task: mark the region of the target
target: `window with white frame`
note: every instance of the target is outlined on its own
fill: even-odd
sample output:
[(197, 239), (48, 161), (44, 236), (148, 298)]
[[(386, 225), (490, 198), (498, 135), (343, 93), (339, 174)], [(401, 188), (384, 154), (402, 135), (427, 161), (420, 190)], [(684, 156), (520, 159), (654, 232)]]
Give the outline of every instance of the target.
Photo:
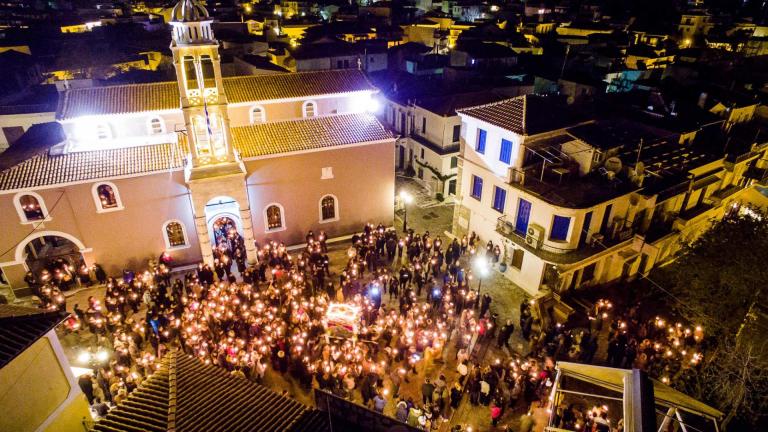
[(106, 123), (98, 123), (95, 125), (96, 139), (100, 140), (112, 139), (112, 131), (110, 125)]
[(329, 179), (333, 179), (334, 178), (333, 169), (332, 167), (323, 167), (321, 170), (321, 180)]
[(183, 222), (176, 220), (169, 220), (163, 226), (163, 234), (167, 250), (179, 249), (189, 247), (187, 240), (186, 232)]
[(322, 197), (319, 204), (320, 206), (320, 222), (330, 222), (335, 221), (339, 219), (338, 208), (338, 202), (337, 198), (333, 195), (328, 194)]
[(314, 117), (318, 115), (317, 110), (317, 103), (314, 101), (307, 101), (303, 103), (303, 117), (307, 118), (311, 117)]
[(101, 182), (93, 185), (92, 192), (97, 211), (99, 213), (119, 210), (123, 208), (117, 187), (114, 183), (108, 182)]
[(264, 211), (265, 224), (265, 228), (267, 232), (281, 231), (285, 229), (284, 214), (284, 210), (281, 204), (274, 203), (267, 206)]
[(265, 109), (261, 106), (253, 106), (250, 111), (250, 123), (255, 124), (266, 123), (266, 116)]
[(148, 122), (148, 131), (150, 135), (157, 135), (165, 133), (165, 125), (163, 121), (160, 117), (151, 117)]
[(50, 220), (48, 212), (43, 199), (39, 194), (29, 191), (31, 192), (21, 192), (16, 195), (14, 199), (14, 203), (21, 221), (23, 223), (32, 223), (40, 221)]

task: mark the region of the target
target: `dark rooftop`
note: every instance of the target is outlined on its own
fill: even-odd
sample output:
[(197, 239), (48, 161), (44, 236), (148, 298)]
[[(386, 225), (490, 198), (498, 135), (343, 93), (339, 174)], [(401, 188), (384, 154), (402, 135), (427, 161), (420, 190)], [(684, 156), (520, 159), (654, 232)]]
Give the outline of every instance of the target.
[(121, 405), (114, 409), (92, 429), (98, 432), (164, 432), (170, 430), (181, 432), (226, 431), (230, 432), (249, 431), (323, 432), (328, 430), (327, 416), (319, 411), (305, 406), (294, 399), (280, 395), (267, 388), (246, 379), (234, 377), (225, 370), (205, 363), (180, 351), (171, 351), (162, 359), (160, 369), (143, 382)]
[(460, 109), (499, 101), (505, 98), (505, 97), (493, 91), (479, 91), (472, 92), (449, 94), (438, 96), (424, 98), (416, 100), (416, 105), (438, 115), (445, 116), (451, 116), (456, 115), (456, 110)]
[(594, 147), (604, 151), (629, 144), (635, 145), (640, 139), (649, 140), (657, 139), (670, 133), (635, 122), (619, 120), (617, 121), (600, 121), (593, 123), (578, 126), (568, 129), (567, 133), (576, 138)]
[(516, 133), (526, 135), (533, 135), (572, 126), (587, 120), (586, 116), (577, 110), (556, 103), (550, 98), (533, 95), (526, 95), (484, 105), (459, 110), (459, 112)]
[(0, 305), (0, 368), (4, 367), (25, 350), (51, 330), (69, 315), (65, 312), (54, 312), (31, 308), (12, 305)]

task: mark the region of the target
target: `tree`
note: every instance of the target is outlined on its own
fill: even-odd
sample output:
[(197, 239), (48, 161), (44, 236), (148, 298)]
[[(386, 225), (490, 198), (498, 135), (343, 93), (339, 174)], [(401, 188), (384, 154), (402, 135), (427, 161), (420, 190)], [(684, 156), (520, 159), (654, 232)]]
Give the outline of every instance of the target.
[(768, 219), (759, 213), (757, 217), (745, 216), (727, 217), (715, 223), (710, 229), (691, 244), (684, 246), (675, 262), (654, 272), (652, 278), (671, 291), (679, 300), (673, 306), (680, 314), (705, 325), (709, 335), (734, 337), (742, 324), (749, 309), (758, 299), (768, 279)]
[(704, 362), (697, 368), (688, 369), (675, 384), (679, 388), (719, 408), (726, 413), (722, 426), (725, 430), (733, 420), (733, 430), (763, 430), (768, 417), (768, 344), (765, 337), (768, 327), (765, 311), (768, 292), (764, 289), (768, 280), (768, 216), (756, 211), (749, 215), (731, 216), (714, 223), (710, 229), (691, 244), (684, 246), (675, 262), (654, 271), (649, 277), (674, 296), (673, 308), (680, 315), (703, 325), (708, 336)]

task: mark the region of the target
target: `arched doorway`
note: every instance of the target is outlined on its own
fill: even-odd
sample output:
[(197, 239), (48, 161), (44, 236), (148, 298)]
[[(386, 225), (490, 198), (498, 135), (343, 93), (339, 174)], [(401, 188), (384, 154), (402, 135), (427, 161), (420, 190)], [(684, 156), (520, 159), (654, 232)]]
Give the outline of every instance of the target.
[(41, 233), (41, 235), (26, 239), (19, 246), (18, 253), (26, 266), (41, 285), (50, 281), (66, 290), (76, 284), (79, 276), (82, 280), (88, 277), (88, 271), (81, 251), (84, 249), (79, 241), (71, 236), (57, 235), (57, 233)]
[(211, 245), (214, 258), (220, 261), (239, 261), (244, 262), (247, 260), (243, 232), (242, 221), (240, 215), (240, 207), (237, 201), (230, 197), (222, 196), (210, 200), (206, 206), (205, 211)]
[(211, 238), (213, 247), (217, 248), (222, 251), (233, 252), (242, 241), (242, 235), (238, 229), (238, 224), (228, 215), (220, 215), (215, 217), (211, 224), (211, 228), (213, 237)]

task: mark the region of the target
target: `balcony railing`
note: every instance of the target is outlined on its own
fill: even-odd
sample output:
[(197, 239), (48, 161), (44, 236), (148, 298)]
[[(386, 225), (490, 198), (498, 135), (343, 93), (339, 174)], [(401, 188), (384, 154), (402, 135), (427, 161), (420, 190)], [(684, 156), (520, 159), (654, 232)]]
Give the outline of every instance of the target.
[(522, 248), (531, 253), (546, 261), (558, 264), (570, 264), (578, 262), (605, 251), (619, 249), (632, 243), (635, 236), (631, 229), (626, 229), (618, 232), (612, 238), (606, 237), (598, 241), (591, 241), (584, 245), (576, 249), (565, 249), (543, 244), (545, 239), (538, 240), (539, 245), (532, 245), (527, 242), (525, 234), (517, 232), (513, 224), (506, 220), (506, 216), (502, 216), (497, 219), (496, 231), (503, 236)]

